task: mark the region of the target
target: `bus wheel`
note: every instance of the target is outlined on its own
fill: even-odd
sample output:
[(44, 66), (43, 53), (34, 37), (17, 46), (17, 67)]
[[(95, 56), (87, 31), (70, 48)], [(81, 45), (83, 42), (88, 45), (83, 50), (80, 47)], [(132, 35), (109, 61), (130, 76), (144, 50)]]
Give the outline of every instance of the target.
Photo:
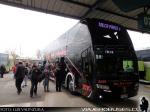
[(71, 94), (72, 93), (73, 95), (74, 91), (74, 84), (72, 78), (69, 78), (68, 87), (68, 88)]

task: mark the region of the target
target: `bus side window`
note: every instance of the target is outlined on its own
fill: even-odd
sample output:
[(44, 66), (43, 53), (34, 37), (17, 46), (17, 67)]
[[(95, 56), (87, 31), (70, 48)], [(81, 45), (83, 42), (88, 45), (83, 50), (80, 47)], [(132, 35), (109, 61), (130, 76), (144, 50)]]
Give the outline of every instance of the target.
[(89, 70), (89, 63), (87, 62), (85, 62), (85, 70), (88, 74)]

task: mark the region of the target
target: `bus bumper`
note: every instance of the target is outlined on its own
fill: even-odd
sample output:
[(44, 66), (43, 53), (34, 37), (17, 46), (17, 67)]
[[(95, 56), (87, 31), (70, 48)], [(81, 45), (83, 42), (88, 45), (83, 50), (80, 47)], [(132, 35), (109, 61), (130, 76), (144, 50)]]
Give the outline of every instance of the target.
[(138, 90), (137, 89), (135, 90), (131, 89), (133, 90), (129, 90), (125, 92), (122, 92), (124, 91), (117, 89), (119, 90), (112, 90), (114, 91), (101, 89), (99, 90), (97, 90), (95, 96), (100, 99), (124, 99), (136, 96), (138, 94)]

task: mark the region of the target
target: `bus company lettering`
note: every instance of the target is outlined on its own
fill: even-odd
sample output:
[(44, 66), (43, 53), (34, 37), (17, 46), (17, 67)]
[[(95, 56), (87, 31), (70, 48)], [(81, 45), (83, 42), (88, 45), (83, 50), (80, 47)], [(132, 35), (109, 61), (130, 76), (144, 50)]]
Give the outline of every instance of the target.
[(107, 29), (115, 30), (116, 31), (120, 31), (122, 29), (118, 26), (114, 25), (105, 23), (99, 22), (99, 27)]
[(90, 86), (86, 84), (82, 84), (82, 86), (83, 90), (87, 91), (91, 91), (91, 87)]
[(82, 95), (84, 96), (88, 96), (90, 94), (91, 90), (92, 90), (90, 86), (86, 84), (82, 84), (82, 91), (83, 89)]
[(66, 50), (60, 50), (58, 51), (57, 51), (51, 54), (51, 56), (52, 58), (61, 56), (65, 56), (67, 52)]
[(104, 84), (108, 83), (107, 82), (106, 80), (98, 80), (97, 83)]

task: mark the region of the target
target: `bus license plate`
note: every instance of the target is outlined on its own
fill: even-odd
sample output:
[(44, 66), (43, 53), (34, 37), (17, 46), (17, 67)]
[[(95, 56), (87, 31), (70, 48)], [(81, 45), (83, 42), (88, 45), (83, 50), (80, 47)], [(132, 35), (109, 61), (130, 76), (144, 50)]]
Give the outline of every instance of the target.
[(127, 94), (123, 94), (122, 93), (121, 98), (128, 98), (128, 95)]

